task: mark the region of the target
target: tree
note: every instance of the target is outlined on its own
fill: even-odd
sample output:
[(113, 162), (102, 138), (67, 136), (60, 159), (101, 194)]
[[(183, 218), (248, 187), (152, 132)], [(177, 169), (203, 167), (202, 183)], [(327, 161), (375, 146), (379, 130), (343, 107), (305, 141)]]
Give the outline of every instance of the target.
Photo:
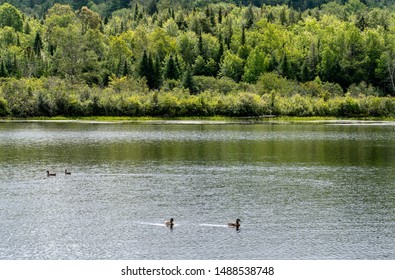
[[(123, 67), (125, 62), (130, 60), (133, 54), (126, 43), (121, 36), (116, 36), (118, 37), (114, 37), (110, 38), (108, 54), (107, 55), (107, 62), (108, 68), (110, 72), (116, 74), (117, 76), (121, 76), (122, 72), (119, 67)], [(104, 52), (104, 46), (102, 51), (100, 45), (102, 43), (98, 42), (97, 45), (99, 49), (97, 49), (101, 52)], [(90, 33), (91, 32), (86, 33), (89, 35)]]
[(37, 30), (35, 37), (33, 47), (34, 52), (38, 58), (39, 57), (41, 56), (41, 51), (43, 47), (43, 43), (41, 39), (40, 33)]
[(178, 48), (181, 56), (183, 60), (187, 65), (191, 66), (195, 60), (198, 54), (198, 40), (195, 33), (189, 31), (183, 34), (181, 34), (178, 38)]
[(147, 7), (147, 11), (149, 15), (153, 15), (154, 13), (158, 12), (157, 1), (159, 0), (150, 0), (150, 2), (149, 2)]
[(82, 30), (82, 34), (86, 33), (88, 29), (96, 29), (100, 27), (101, 25), (101, 19), (99, 15), (91, 10), (85, 6), (83, 7), (82, 7), (78, 14), (78, 16), (81, 22)]
[(290, 75), (290, 64), (288, 60), (288, 55), (284, 52), (281, 62), (279, 66), (279, 70), (282, 76), (285, 77), (289, 77)]
[(0, 78), (2, 78), (7, 77), (8, 73), (4, 60), (0, 60)]
[(21, 13), (13, 6), (7, 3), (4, 3), (4, 4), (0, 6), (0, 27), (2, 28), (6, 26), (8, 26), (12, 27), (17, 31), (21, 32), (23, 28), (23, 22)]
[(164, 78), (166, 79), (170, 79), (177, 80), (179, 77), (179, 70), (173, 57), (173, 55), (170, 55), (167, 61), (164, 71)]
[(245, 26), (247, 29), (249, 28), (253, 25), (254, 21), (254, 14), (252, 5), (250, 4), (245, 12), (244, 17), (245, 22)]
[(258, 78), (260, 75), (268, 70), (270, 62), (270, 57), (266, 57), (265, 53), (262, 52), (259, 48), (255, 48), (250, 54), (247, 59), (245, 67), (244, 75), (243, 76), (243, 80), (249, 83), (251, 83), (256, 82)]
[(76, 21), (77, 18), (71, 7), (68, 5), (55, 4), (53, 7), (48, 10), (46, 18), (46, 24), (49, 28), (49, 32), (56, 26), (63, 28), (65, 28)]
[(154, 76), (154, 80), (153, 85), (155, 89), (159, 89), (161, 86), (163, 82), (163, 78), (161, 62), (159, 55), (156, 55), (156, 57), (153, 65), (154, 69), (153, 70)]
[(187, 67), (187, 68), (184, 75), (182, 83), (183, 87), (187, 89), (192, 93), (196, 93), (196, 87), (192, 72), (193, 71), (189, 68), (191, 67)]
[(389, 84), (391, 90), (393, 95), (395, 94), (395, 52), (391, 50), (388, 50), (383, 53), (380, 58), (378, 62), (378, 68), (376, 69), (376, 73), (383, 81), (386, 85)]
[[(145, 49), (139, 66), (139, 73), (140, 77), (144, 77), (146, 78), (147, 86), (151, 89), (153, 89), (158, 88), (159, 83), (161, 82), (158, 82), (159, 77), (157, 76), (160, 70), (159, 69), (155, 69), (155, 65), (151, 54), (150, 56)], [(159, 68), (159, 63), (158, 66)]]
[(240, 81), (244, 71), (243, 69), (244, 67), (244, 62), (241, 58), (234, 54), (230, 51), (228, 51), (224, 54), (224, 58), (220, 65), (220, 76), (223, 76), (228, 77), (232, 79), (237, 82), (239, 82)]

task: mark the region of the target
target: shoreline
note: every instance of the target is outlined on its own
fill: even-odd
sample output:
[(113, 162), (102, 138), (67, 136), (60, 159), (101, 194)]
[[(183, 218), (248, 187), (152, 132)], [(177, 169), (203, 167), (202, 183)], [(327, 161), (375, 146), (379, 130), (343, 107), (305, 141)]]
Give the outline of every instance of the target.
[(189, 124), (263, 124), (311, 124), (356, 125), (395, 125), (395, 118), (354, 118), (332, 118), (310, 117), (280, 117), (272, 116), (250, 117), (239, 118), (231, 117), (201, 117), (171, 118), (149, 117), (98, 117), (92, 117), (70, 118), (66, 117), (40, 118), (0, 118), (0, 123), (70, 123), (105, 124)]

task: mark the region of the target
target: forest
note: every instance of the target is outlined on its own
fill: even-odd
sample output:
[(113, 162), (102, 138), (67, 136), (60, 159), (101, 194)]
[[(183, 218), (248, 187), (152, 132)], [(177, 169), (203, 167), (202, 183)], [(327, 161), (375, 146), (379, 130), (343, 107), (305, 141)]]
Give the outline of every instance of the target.
[(149, 116), (172, 117), (211, 116), (252, 117), (268, 115), (284, 116), (361, 117), (395, 117), (395, 1), (354, 0), (342, 1), (308, 0), (291, 1), (287, 0), (223, 1), (211, 0), (154, 0), (144, 1), (106, 0), (78, 1), (30, 0), (14, 1), (0, 1), (0, 117), (44, 117), (63, 116), (70, 117), (93, 116)]

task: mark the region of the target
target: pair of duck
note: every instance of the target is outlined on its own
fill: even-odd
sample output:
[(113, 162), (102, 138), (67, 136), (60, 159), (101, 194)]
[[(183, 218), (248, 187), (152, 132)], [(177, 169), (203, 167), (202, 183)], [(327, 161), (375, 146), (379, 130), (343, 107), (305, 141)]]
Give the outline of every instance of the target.
[[(47, 171), (47, 175), (48, 177), (51, 176), (56, 176), (56, 173), (52, 173), (49, 171)], [(67, 169), (65, 169), (65, 175), (71, 175), (71, 172), (67, 171)]]
[[(235, 223), (228, 223), (228, 226), (231, 227), (238, 229), (239, 229), (241, 220), (237, 218)], [(169, 221), (165, 221), (165, 226), (172, 228), (174, 225), (174, 220), (172, 217)]]

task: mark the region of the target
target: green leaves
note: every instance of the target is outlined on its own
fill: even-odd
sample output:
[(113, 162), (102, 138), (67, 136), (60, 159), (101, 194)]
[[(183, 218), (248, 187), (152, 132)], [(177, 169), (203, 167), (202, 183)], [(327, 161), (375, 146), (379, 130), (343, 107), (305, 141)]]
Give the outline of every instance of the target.
[(22, 14), (13, 6), (7, 3), (4, 3), (4, 4), (0, 6), (0, 27), (2, 28), (6, 26), (8, 26), (12, 27), (17, 31), (22, 31), (23, 25)]

